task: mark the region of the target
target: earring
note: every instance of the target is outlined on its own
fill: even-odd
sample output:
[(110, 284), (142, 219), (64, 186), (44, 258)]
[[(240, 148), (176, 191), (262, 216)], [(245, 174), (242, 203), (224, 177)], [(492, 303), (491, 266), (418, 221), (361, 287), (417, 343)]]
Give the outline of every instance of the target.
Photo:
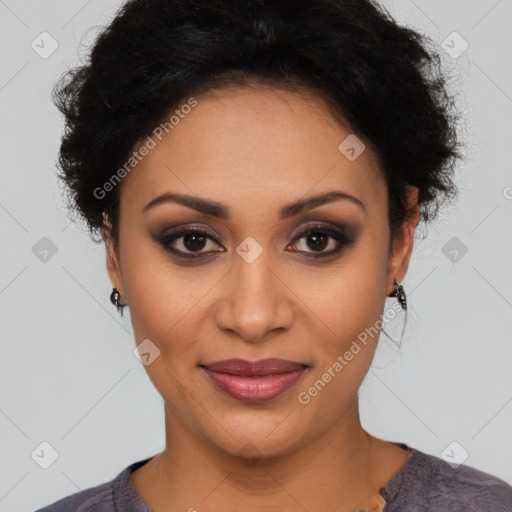
[(400, 348), (402, 339), (407, 323), (407, 306), (406, 295), (402, 285), (399, 281), (395, 279), (393, 284), (397, 287), (395, 291), (387, 297), (397, 297), (398, 301), (405, 312), (405, 318), (404, 323), (401, 334), (399, 340), (396, 340), (389, 336), (383, 328), (381, 328), (382, 332), (396, 345)]
[(397, 285), (397, 289), (389, 296), (392, 297), (397, 297), (398, 300), (403, 310), (407, 309), (406, 295), (404, 290), (403, 287), (399, 281), (395, 279), (394, 284)]
[(114, 287), (112, 291), (110, 296), (110, 300), (112, 304), (116, 306), (117, 310), (121, 313), (121, 317), (123, 314), (123, 308), (127, 305), (125, 304), (121, 304), (120, 301), (121, 295), (119, 291)]

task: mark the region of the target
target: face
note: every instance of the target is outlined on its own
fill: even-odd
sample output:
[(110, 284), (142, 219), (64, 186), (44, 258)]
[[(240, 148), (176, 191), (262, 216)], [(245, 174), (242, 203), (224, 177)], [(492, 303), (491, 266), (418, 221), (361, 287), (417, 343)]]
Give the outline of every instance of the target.
[[(152, 362), (144, 368), (166, 404), (166, 414), (200, 439), (234, 455), (249, 447), (259, 454), (283, 454), (320, 437), (356, 408), (357, 390), (369, 369), (378, 337), (368, 335), (364, 344), (360, 334), (378, 324), (386, 296), (394, 290), (393, 281), (405, 277), (417, 217), (395, 239), (391, 258), (388, 253), (390, 236), (387, 218), (387, 193), (384, 179), (368, 147), (354, 161), (337, 148), (352, 132), (336, 123), (320, 99), (306, 92), (300, 94), (263, 86), (222, 89), (197, 98), (197, 105), (174, 125), (122, 181), (118, 255), (106, 233), (108, 273), (129, 308), (137, 345), (146, 340)], [(241, 377), (233, 384), (240, 394), (237, 398), (217, 385), (201, 364), (235, 358), (253, 361), (274, 357), (307, 366), (293, 376), (279, 394), (271, 398), (249, 392), (243, 387), (251, 377)], [(187, 205), (173, 200), (157, 200), (163, 193), (189, 197)], [(282, 384), (275, 376), (260, 387)]]

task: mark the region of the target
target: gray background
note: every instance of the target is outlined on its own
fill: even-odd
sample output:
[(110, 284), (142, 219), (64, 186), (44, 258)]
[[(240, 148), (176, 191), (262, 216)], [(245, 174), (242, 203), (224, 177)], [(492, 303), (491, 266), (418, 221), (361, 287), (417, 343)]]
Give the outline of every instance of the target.
[[(164, 422), (162, 401), (133, 352), (134, 344), (128, 310), (123, 320), (109, 301), (111, 285), (106, 272), (104, 246), (93, 244), (82, 225), (70, 223), (54, 172), (62, 122), (49, 97), (52, 85), (65, 68), (76, 65), (98, 30), (108, 22), (121, 2), (93, 0), (24, 1), (0, 0), (1, 67), (0, 72), (1, 137), (0, 218), (3, 240), (0, 270), (0, 298), (2, 354), (0, 361), (0, 511), (30, 511), (85, 488), (111, 480), (129, 463), (163, 450)], [(403, 283), (409, 299), (409, 324), (400, 351), (382, 335), (378, 353), (360, 392), (363, 425), (372, 435), (403, 442), (439, 457), (468, 452), (466, 463), (512, 483), (512, 313), (512, 128), (512, 71), (510, 65), (512, 0), (385, 1), (397, 20), (430, 35), (440, 47), (445, 40), (457, 51), (463, 41), (451, 35), (456, 30), (470, 46), (456, 59), (443, 52), (445, 63), (456, 71), (453, 85), (466, 116), (464, 135), (469, 145), (468, 161), (458, 167), (459, 199), (430, 230), (427, 239), (416, 244), (410, 269)], [(44, 457), (36, 458), (45, 440), (59, 455), (47, 469), (40, 467), (51, 452), (43, 446)], [(50, 39), (40, 42), (44, 30), (55, 39), (59, 47), (45, 59), (39, 53), (51, 49)], [(43, 257), (40, 250), (53, 244), (57, 252)], [(389, 325), (388, 332), (400, 330), (400, 325)], [(30, 45), (33, 41), (40, 46), (38, 54)]]

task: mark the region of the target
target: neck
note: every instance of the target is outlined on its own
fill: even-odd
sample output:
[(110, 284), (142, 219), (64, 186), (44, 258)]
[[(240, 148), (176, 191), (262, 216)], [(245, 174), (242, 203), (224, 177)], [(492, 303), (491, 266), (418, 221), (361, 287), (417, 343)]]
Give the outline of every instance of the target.
[[(383, 483), (374, 467), (373, 448), (373, 438), (361, 426), (356, 398), (344, 415), (321, 436), (277, 456), (241, 457), (237, 455), (238, 451), (229, 453), (196, 432), (191, 432), (166, 406), (166, 449), (149, 462), (146, 471), (147, 482), (151, 482), (152, 493), (138, 492), (150, 508), (159, 512), (174, 510), (222, 510), (226, 512), (237, 511), (241, 508), (249, 512), (263, 509), (280, 511), (313, 510), (359, 510), (381, 498), (378, 492)], [(150, 488), (139, 479), (140, 489)], [(245, 445), (245, 451), (251, 456), (250, 445)]]

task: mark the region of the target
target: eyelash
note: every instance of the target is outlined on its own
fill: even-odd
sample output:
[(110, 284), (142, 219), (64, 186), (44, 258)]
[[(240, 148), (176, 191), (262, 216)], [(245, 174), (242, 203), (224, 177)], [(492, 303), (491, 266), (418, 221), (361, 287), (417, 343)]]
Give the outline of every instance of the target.
[[(306, 235), (319, 233), (328, 236), (336, 241), (337, 247), (331, 251), (316, 253), (313, 251), (295, 251), (304, 254), (308, 254), (312, 258), (320, 258), (332, 256), (338, 253), (345, 247), (351, 245), (354, 241), (342, 232), (332, 229), (325, 225), (321, 224), (308, 226), (303, 230), (294, 238), (293, 242), (302, 239)], [(196, 255), (192, 252), (187, 253), (171, 248), (170, 244), (188, 234), (196, 234), (205, 237), (219, 244), (208, 232), (195, 228), (191, 227), (161, 236), (158, 241), (165, 250), (180, 258), (189, 259), (197, 259), (216, 252), (225, 252), (219, 251), (195, 252)]]

